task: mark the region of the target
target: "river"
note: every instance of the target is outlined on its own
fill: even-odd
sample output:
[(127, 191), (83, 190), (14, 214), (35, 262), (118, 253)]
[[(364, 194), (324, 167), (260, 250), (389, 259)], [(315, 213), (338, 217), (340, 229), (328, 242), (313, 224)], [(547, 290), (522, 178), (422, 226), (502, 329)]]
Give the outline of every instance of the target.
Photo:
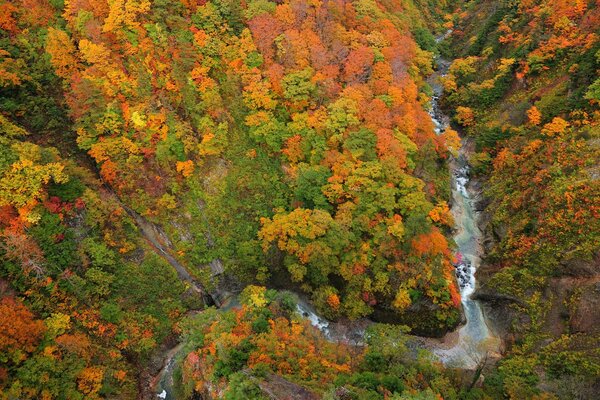
[[(477, 286), (475, 274), (484, 251), (481, 244), (482, 234), (478, 223), (481, 214), (474, 208), (475, 193), (470, 189), (470, 168), (468, 162), (470, 147), (466, 140), (462, 140), (457, 157), (452, 157), (448, 164), (451, 177), (451, 211), (455, 222), (453, 237), (457, 246), (455, 272), (460, 291), (466, 323), (456, 332), (447, 335), (444, 342), (451, 345), (433, 345), (431, 351), (447, 366), (471, 369), (484, 362), (488, 355), (497, 353), (500, 346), (500, 340), (489, 327), (480, 302), (472, 299), (471, 297)], [(442, 134), (449, 126), (450, 121), (441, 108), (439, 102), (444, 90), (438, 79), (447, 73), (450, 63), (442, 58), (437, 58), (437, 71), (427, 80), (433, 90), (430, 114), (435, 126), (436, 135)]]
[[(468, 369), (475, 369), (483, 364), (490, 357), (497, 357), (502, 342), (490, 328), (486, 319), (480, 302), (471, 298), (477, 287), (476, 274), (483, 252), (482, 233), (479, 227), (480, 213), (475, 210), (475, 201), (477, 194), (470, 187), (470, 168), (468, 163), (471, 147), (467, 140), (463, 140), (457, 156), (450, 159), (448, 166), (451, 182), (451, 211), (454, 218), (454, 227), (453, 238), (457, 246), (455, 270), (457, 282), (459, 283), (463, 310), (466, 322), (455, 331), (448, 334), (441, 340), (426, 338), (420, 338), (421, 345), (431, 351), (436, 358), (449, 367)], [(437, 71), (429, 77), (428, 82), (433, 91), (429, 113), (434, 124), (435, 133), (440, 136), (450, 126), (450, 119), (443, 111), (439, 103), (443, 93), (443, 88), (439, 81), (447, 72), (451, 62), (439, 57), (436, 59)], [(318, 316), (308, 304), (302, 303), (298, 307), (300, 312), (328, 337), (333, 339), (328, 321)], [(444, 39), (449, 33), (438, 38), (438, 42)]]
[[(470, 189), (470, 170), (468, 162), (470, 151), (467, 141), (463, 141), (457, 157), (453, 157), (448, 164), (451, 180), (451, 210), (455, 223), (453, 238), (457, 245), (456, 261), (456, 275), (460, 288), (463, 309), (466, 321), (457, 331), (450, 333), (442, 340), (426, 340), (426, 346), (441, 362), (450, 367), (474, 369), (486, 360), (489, 354), (498, 354), (501, 342), (488, 325), (480, 302), (471, 298), (477, 286), (475, 273), (479, 265), (483, 249), (481, 245), (482, 233), (477, 225), (480, 217), (474, 206), (475, 193)], [(442, 58), (437, 58), (437, 71), (427, 80), (433, 90), (430, 113), (435, 129), (436, 134), (441, 135), (448, 127), (451, 121), (441, 108), (439, 102), (444, 90), (438, 79), (446, 74), (450, 63)], [(157, 398), (169, 400), (173, 398), (173, 372), (175, 362), (182, 346), (177, 346), (167, 354), (164, 367), (156, 378), (154, 386)], [(313, 325), (322, 331), (330, 339), (329, 322), (317, 315), (308, 303), (300, 302), (298, 306), (299, 313), (309, 319)]]
[[(451, 158), (448, 164), (451, 186), (451, 211), (454, 218), (454, 227), (453, 238), (457, 246), (455, 270), (457, 282), (459, 283), (463, 310), (466, 322), (455, 331), (447, 334), (443, 339), (419, 338), (420, 345), (431, 351), (436, 358), (449, 367), (468, 369), (475, 369), (483, 364), (490, 356), (497, 357), (501, 342), (488, 325), (480, 302), (471, 298), (477, 287), (475, 274), (483, 254), (482, 233), (479, 227), (480, 213), (475, 210), (475, 201), (477, 194), (470, 187), (470, 168), (468, 163), (471, 147), (467, 140), (463, 140), (457, 156)], [(428, 82), (433, 91), (429, 113), (434, 124), (435, 133), (441, 136), (450, 124), (450, 119), (442, 110), (439, 103), (444, 89), (438, 80), (447, 73), (450, 63), (442, 58), (436, 58), (437, 71), (429, 77)], [(310, 305), (300, 302), (298, 310), (329, 338), (333, 339), (329, 322), (317, 315)], [(438, 41), (446, 37), (444, 34)]]
[(166, 400), (174, 400), (175, 398), (174, 393), (173, 395), (175, 385), (173, 373), (175, 369), (177, 360), (184, 356), (180, 353), (183, 347), (183, 343), (179, 343), (176, 347), (172, 348), (166, 355), (164, 366), (152, 384), (156, 393), (156, 398)]

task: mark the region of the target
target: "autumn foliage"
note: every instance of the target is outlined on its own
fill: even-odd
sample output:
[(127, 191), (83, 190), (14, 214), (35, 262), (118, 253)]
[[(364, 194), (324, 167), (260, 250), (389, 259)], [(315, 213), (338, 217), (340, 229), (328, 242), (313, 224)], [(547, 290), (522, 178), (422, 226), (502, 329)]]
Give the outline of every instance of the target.
[[(432, 53), (420, 49), (412, 37), (410, 24), (395, 13), (409, 6), (398, 3), (307, 2), (294, 0), (276, 3), (262, 2), (223, 5), (219, 2), (177, 3), (177, 18), (163, 18), (166, 8), (146, 2), (70, 2), (62, 12), (65, 24), (48, 27), (44, 48), (54, 71), (61, 79), (78, 147), (92, 156), (101, 177), (134, 211), (159, 223), (175, 218), (193, 232), (194, 240), (206, 242), (203, 248), (178, 241), (178, 252), (192, 266), (209, 257), (208, 251), (228, 254), (232, 265), (249, 265), (243, 275), (266, 279), (274, 269), (283, 268), (327, 308), (334, 275), (345, 283), (334, 291), (339, 300), (336, 314), (357, 317), (370, 314), (375, 306), (390, 308), (402, 281), (409, 280), (412, 291), (426, 294), (424, 301), (434, 304), (440, 329), (456, 321), (457, 311), (444, 293), (453, 282), (442, 271), (451, 254), (446, 248), (428, 257), (411, 244), (449, 222), (442, 212), (429, 213), (445, 199), (444, 158), (459, 145), (456, 136), (437, 137), (420, 95), (424, 74), (431, 72)], [(205, 210), (213, 235), (180, 215), (193, 215), (197, 209), (197, 197), (212, 198)], [(38, 173), (42, 184), (64, 180), (56, 166), (49, 164)], [(265, 271), (272, 246), (283, 255), (283, 265), (272, 265)], [(14, 174), (31, 169), (27, 160), (14, 164)], [(125, 254), (133, 248), (125, 243), (118, 249)], [(224, 221), (222, 215), (232, 215), (233, 221)], [(399, 273), (398, 262), (406, 267)]]
[[(573, 321), (574, 310), (583, 310), (583, 303), (573, 294), (592, 290), (598, 271), (599, 216), (600, 190), (597, 169), (600, 114), (598, 107), (600, 61), (598, 28), (600, 19), (600, 3), (593, 1), (530, 0), (517, 2), (478, 1), (461, 3), (452, 18), (456, 24), (450, 41), (459, 57), (453, 61), (444, 83), (446, 105), (456, 111), (455, 117), (465, 128), (463, 132), (475, 150), (470, 157), (471, 173), (484, 183), (482, 195), (489, 221), (482, 224), (487, 243), (478, 283), (495, 295), (512, 297), (522, 304), (513, 308), (516, 313), (510, 331), (517, 339), (509, 356), (498, 365), (505, 379), (501, 390), (507, 398), (565, 397), (560, 391), (571, 378), (579, 383), (571, 391), (584, 398), (595, 396), (586, 392), (584, 382), (596, 382), (598, 339), (596, 331), (556, 322), (553, 316), (561, 312), (565, 321)], [(556, 387), (541, 395), (529, 387), (526, 381), (539, 380), (546, 374), (552, 374)], [(465, 109), (470, 109), (477, 118), (469, 124)], [(526, 378), (522, 374), (525, 363), (531, 371)], [(580, 284), (570, 286), (571, 279), (577, 280)]]
[(10, 297), (5, 297), (0, 300), (0, 351), (6, 354), (13, 355), (20, 353), (19, 357), (25, 358), (27, 353), (32, 353), (39, 343), (45, 330), (45, 326), (42, 320), (36, 319), (34, 315), (20, 302)]
[[(355, 321), (366, 317), (409, 324), (415, 334), (440, 335), (459, 324), (461, 301), (454, 275), (451, 207), (447, 163), (464, 146), (470, 153), (470, 172), (485, 188), (479, 203), (489, 214), (483, 263), (494, 269), (491, 280), (519, 312), (528, 312), (529, 330), (541, 329), (542, 297), (552, 281), (596, 260), (599, 227), (597, 149), (600, 95), (598, 29), (600, 4), (596, 1), (537, 0), (511, 1), (335, 0), (159, 1), (138, 0), (0, 1), (0, 374), (0, 398), (51, 399), (136, 398), (141, 385), (136, 381), (154, 353), (177, 334), (188, 340), (181, 373), (189, 387), (206, 389), (212, 395), (254, 399), (257, 382), (248, 378), (280, 376), (311, 389), (352, 386), (357, 398), (392, 398), (426, 391), (428, 397), (462, 398), (436, 367), (405, 363), (401, 339), (379, 352), (328, 342), (266, 286), (290, 285), (309, 299), (319, 314), (333, 321)], [(433, 72), (436, 55), (456, 55), (440, 82), (445, 92), (438, 103), (452, 118), (452, 127), (437, 136), (427, 108), (433, 91), (425, 78)], [(187, 318), (213, 296), (243, 289), (242, 306), (222, 313), (211, 311)], [(509, 387), (512, 381), (503, 373), (487, 381)], [(432, 33), (441, 34), (450, 29), (447, 42), (437, 43)], [(208, 288), (203, 297), (188, 283)], [(464, 396), (486, 397), (475, 389)]]
[(192, 380), (197, 391), (216, 397), (223, 391), (231, 390), (230, 383), (235, 374), (243, 371), (247, 374), (264, 374), (268, 372), (280, 375), (304, 385), (312, 386), (317, 383), (322, 386), (319, 390), (332, 384), (335, 379), (351, 373), (352, 367), (360, 362), (361, 353), (345, 345), (330, 343), (308, 321), (300, 319), (293, 308), (295, 304), (289, 295), (268, 291), (264, 287), (248, 286), (242, 294), (243, 307), (224, 313), (206, 312), (209, 314), (181, 326), (185, 333), (193, 326), (194, 331), (202, 334), (202, 344), (187, 355), (183, 365), (184, 381)]

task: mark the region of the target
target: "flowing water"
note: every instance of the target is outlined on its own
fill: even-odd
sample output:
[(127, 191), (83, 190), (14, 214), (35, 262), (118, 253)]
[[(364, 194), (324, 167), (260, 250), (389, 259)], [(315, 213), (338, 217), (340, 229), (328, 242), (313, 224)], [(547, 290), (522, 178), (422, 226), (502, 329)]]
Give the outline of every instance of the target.
[(184, 345), (180, 342), (177, 346), (170, 350), (166, 357), (164, 366), (157, 377), (157, 381), (154, 386), (157, 399), (168, 400), (175, 400), (174, 391), (174, 380), (173, 373), (176, 365), (176, 361), (180, 358), (180, 353)]
[(299, 299), (296, 306), (297, 312), (302, 316), (310, 321), (311, 325), (317, 328), (323, 333), (326, 338), (330, 339), (331, 335), (329, 327), (330, 323), (318, 315), (309, 304)]
[[(488, 354), (497, 352), (499, 347), (499, 340), (493, 333), (488, 326), (480, 303), (470, 298), (476, 288), (475, 273), (479, 265), (482, 252), (481, 240), (482, 234), (478, 226), (479, 213), (474, 209), (474, 201), (468, 187), (470, 181), (468, 160), (468, 150), (464, 142), (457, 156), (448, 163), (451, 175), (452, 203), (451, 209), (455, 222), (454, 239), (457, 245), (455, 272), (462, 299), (462, 304), (466, 322), (458, 331), (458, 337), (450, 348), (434, 347), (433, 352), (445, 365), (464, 368), (475, 368), (479, 363), (484, 361)], [(443, 92), (439, 79), (447, 72), (449, 64), (446, 60), (437, 59), (438, 71), (428, 80), (434, 91), (431, 102), (432, 106), (430, 114), (435, 126), (436, 134), (442, 134), (449, 125), (449, 119), (442, 111), (439, 105), (439, 100)]]
[[(452, 190), (452, 212), (455, 222), (454, 239), (457, 245), (455, 272), (462, 299), (462, 304), (466, 322), (454, 335), (458, 335), (450, 346), (435, 343), (427, 346), (446, 366), (471, 369), (476, 368), (489, 354), (498, 352), (500, 340), (488, 327), (480, 302), (470, 298), (476, 288), (475, 273), (479, 265), (482, 252), (481, 241), (482, 234), (478, 226), (479, 213), (475, 210), (472, 195), (468, 189), (469, 181), (468, 149), (463, 144), (455, 157), (449, 162)], [(443, 93), (443, 89), (439, 82), (439, 78), (444, 76), (450, 63), (440, 57), (437, 61), (438, 71), (427, 80), (433, 89), (430, 113), (436, 134), (442, 134), (449, 125), (449, 119), (440, 108), (439, 101)], [(175, 360), (182, 345), (173, 348), (168, 355), (165, 366), (158, 377), (158, 381), (155, 387), (156, 398), (169, 400), (173, 398), (173, 372)], [(309, 304), (300, 301), (297, 306), (298, 312), (311, 321), (311, 324), (323, 332), (325, 336), (332, 339), (328, 321), (317, 315)], [(444, 34), (438, 41), (446, 37)], [(231, 306), (238, 303), (233, 302)]]
[[(480, 303), (470, 297), (476, 289), (475, 273), (480, 262), (480, 257), (483, 251), (481, 244), (482, 234), (478, 226), (479, 214), (475, 209), (473, 196), (468, 189), (470, 179), (469, 172), (468, 155), (469, 151), (463, 143), (456, 156), (448, 164), (451, 177), (452, 209), (455, 225), (453, 237), (457, 245), (455, 272), (460, 291), (466, 323), (455, 332), (448, 334), (454, 340), (446, 340), (450, 345), (433, 341), (426, 345), (441, 362), (451, 367), (474, 369), (492, 353), (498, 353), (500, 340), (489, 328)], [(428, 81), (433, 90), (430, 113), (434, 125), (435, 133), (440, 135), (449, 127), (450, 119), (442, 112), (439, 102), (444, 90), (438, 80), (447, 73), (450, 63), (442, 58), (437, 58), (438, 71), (431, 76)], [(310, 305), (300, 302), (297, 310), (331, 340), (329, 322), (316, 314)], [(449, 33), (437, 39), (442, 41)]]

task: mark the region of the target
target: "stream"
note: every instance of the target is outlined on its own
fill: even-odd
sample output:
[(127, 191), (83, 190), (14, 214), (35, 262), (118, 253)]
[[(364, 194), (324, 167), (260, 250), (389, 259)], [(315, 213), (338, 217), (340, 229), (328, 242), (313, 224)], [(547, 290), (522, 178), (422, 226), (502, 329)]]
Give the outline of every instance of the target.
[[(467, 140), (463, 140), (457, 156), (450, 159), (448, 166), (451, 177), (451, 210), (455, 223), (453, 237), (457, 246), (455, 270), (456, 278), (460, 288), (461, 300), (466, 323), (457, 330), (449, 333), (442, 339), (420, 338), (421, 346), (431, 351), (435, 357), (448, 367), (468, 369), (475, 369), (483, 364), (489, 356), (496, 357), (499, 351), (501, 342), (488, 325), (480, 302), (471, 298), (477, 287), (475, 274), (484, 250), (481, 245), (482, 233), (478, 225), (480, 215), (475, 209), (475, 199), (477, 195), (470, 190), (470, 170), (468, 159), (471, 149)], [(442, 58), (436, 59), (437, 71), (429, 77), (428, 82), (433, 90), (430, 113), (437, 136), (443, 134), (450, 124), (450, 119), (441, 108), (439, 102), (444, 92), (439, 80), (447, 73), (450, 62)], [(309, 304), (300, 302), (297, 309), (306, 318), (310, 320), (312, 325), (321, 330), (328, 339), (334, 340), (329, 322), (317, 315)], [(444, 39), (449, 33), (437, 38), (438, 42)]]
[(173, 394), (174, 388), (174, 379), (173, 374), (175, 367), (175, 363), (183, 347), (183, 343), (179, 343), (176, 347), (172, 348), (166, 356), (166, 358), (164, 366), (157, 377), (153, 385), (156, 393), (156, 398), (167, 400), (174, 400), (175, 398)]
[[(474, 202), (476, 194), (469, 191), (470, 171), (468, 160), (470, 150), (466, 140), (462, 140), (457, 157), (453, 157), (448, 164), (451, 177), (451, 210), (455, 223), (453, 237), (457, 246), (455, 272), (460, 291), (466, 323), (455, 332), (448, 334), (443, 342), (451, 342), (450, 346), (446, 346), (442, 343), (433, 345), (431, 350), (444, 364), (453, 367), (473, 369), (483, 362), (490, 354), (499, 352), (500, 340), (490, 329), (485, 318), (480, 302), (472, 299), (471, 296), (477, 287), (475, 273), (479, 265), (483, 249), (481, 245), (482, 233), (478, 226), (480, 216), (479, 212), (475, 211)], [(442, 134), (449, 125), (450, 121), (440, 108), (439, 101), (443, 93), (443, 88), (439, 81), (448, 71), (450, 63), (442, 58), (436, 59), (438, 70), (427, 80), (433, 90), (430, 114), (435, 127), (436, 134)], [(446, 37), (448, 34), (438, 38), (438, 42)]]
[[(475, 275), (483, 250), (481, 245), (482, 233), (478, 226), (479, 212), (475, 211), (474, 203), (476, 194), (469, 189), (470, 169), (468, 162), (470, 151), (467, 141), (462, 141), (457, 157), (453, 157), (448, 164), (451, 180), (451, 210), (455, 223), (453, 237), (457, 245), (455, 272), (460, 291), (466, 323), (456, 331), (448, 334), (441, 340), (424, 338), (424, 346), (431, 351), (436, 358), (449, 367), (473, 369), (484, 363), (488, 356), (498, 354), (501, 342), (489, 327), (480, 302), (471, 298), (477, 286)], [(442, 58), (436, 58), (437, 71), (429, 77), (428, 82), (433, 91), (429, 113), (434, 124), (435, 133), (440, 135), (450, 126), (450, 119), (441, 109), (439, 102), (443, 92), (439, 79), (447, 73), (450, 62)], [(178, 345), (167, 354), (163, 368), (154, 383), (156, 398), (169, 400), (173, 399), (173, 370), (182, 346)], [(310, 321), (312, 325), (321, 330), (328, 339), (333, 340), (328, 321), (316, 314), (310, 304), (300, 301), (297, 306), (298, 312)], [(159, 244), (151, 241), (176, 269), (182, 279), (194, 282), (187, 273)], [(235, 306), (235, 300), (227, 303), (224, 308)], [(449, 32), (437, 39), (438, 42), (448, 36)], [(197, 288), (200, 293), (203, 288)], [(146, 235), (152, 239), (153, 235)]]

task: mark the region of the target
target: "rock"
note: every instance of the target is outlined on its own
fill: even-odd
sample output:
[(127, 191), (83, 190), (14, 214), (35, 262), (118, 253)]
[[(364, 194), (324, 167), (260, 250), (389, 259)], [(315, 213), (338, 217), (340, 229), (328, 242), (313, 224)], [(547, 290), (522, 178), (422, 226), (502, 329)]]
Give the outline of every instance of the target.
[(354, 398), (352, 392), (348, 389), (344, 387), (341, 387), (336, 389), (335, 394), (335, 399), (338, 400), (351, 400)]
[(579, 289), (582, 291), (574, 305), (574, 310), (570, 318), (569, 324), (572, 332), (591, 334), (600, 334), (600, 313), (597, 312), (600, 310), (600, 290), (598, 290), (600, 286), (600, 281), (596, 282), (593, 282)]
[(485, 377), (482, 373), (478, 378), (476, 382), (474, 383), (474, 387), (480, 388), (483, 387), (484, 381), (485, 381)]
[(582, 276), (578, 277), (564, 276), (551, 279), (546, 288), (543, 295), (546, 302), (550, 303), (548, 310), (545, 317), (544, 330), (556, 337), (566, 334), (574, 333), (595, 334), (600, 334), (600, 315), (597, 311), (600, 307), (600, 293), (597, 289), (600, 282), (600, 274), (592, 276)]
[(491, 226), (492, 231), (494, 235), (496, 243), (497, 242), (501, 242), (506, 235), (508, 231), (508, 226), (503, 224), (490, 224)]
[(222, 263), (220, 259), (215, 259), (209, 263), (211, 270), (213, 276), (220, 275), (224, 273), (224, 268)]
[(525, 306), (523, 300), (512, 296), (496, 292), (484, 286), (483, 288), (479, 288), (472, 296), (472, 298), (481, 302), (483, 307), (483, 311), (487, 322), (495, 333), (503, 340), (502, 351), (511, 347), (513, 343), (519, 339), (519, 332), (512, 332), (512, 328), (516, 323), (516, 326), (523, 326), (528, 323), (527, 316), (516, 311), (514, 305)]
[(473, 300), (478, 300), (484, 302), (497, 304), (500, 303), (517, 303), (523, 305), (525, 305), (523, 301), (516, 297), (508, 295), (495, 292), (487, 291), (480, 289), (475, 292), (472, 296)]
[(591, 277), (595, 276), (600, 275), (600, 252), (591, 260), (583, 260), (578, 258), (574, 258), (566, 260), (561, 262), (561, 265), (563, 268), (561, 272), (565, 275), (569, 276), (578, 277)]
[(369, 317), (375, 322), (380, 323), (398, 324), (409, 326), (412, 334), (419, 336), (440, 338), (444, 336), (447, 332), (452, 331), (459, 325), (464, 318), (461, 311), (461, 318), (457, 318), (454, 324), (440, 327), (439, 322), (436, 317), (436, 313), (440, 307), (425, 299), (421, 299), (411, 305), (408, 309), (401, 313), (389, 307), (384, 307), (379, 304), (375, 307), (373, 314)]
[(273, 374), (269, 374), (266, 379), (260, 382), (259, 386), (265, 395), (274, 400), (318, 400), (320, 396), (296, 384), (289, 381), (278, 375)]

